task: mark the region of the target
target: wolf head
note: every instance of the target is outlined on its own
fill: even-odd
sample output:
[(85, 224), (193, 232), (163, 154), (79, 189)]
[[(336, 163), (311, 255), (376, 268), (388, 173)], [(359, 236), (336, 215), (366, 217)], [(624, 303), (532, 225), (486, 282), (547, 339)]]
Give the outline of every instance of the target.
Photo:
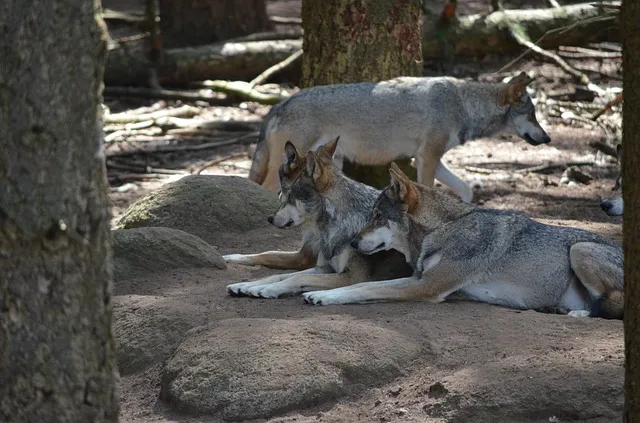
[(279, 194), (280, 206), (277, 212), (268, 218), (268, 222), (279, 228), (288, 228), (301, 225), (318, 212), (323, 202), (323, 194), (332, 184), (335, 176), (333, 162), (333, 156), (337, 147), (339, 137), (333, 141), (323, 146), (316, 152), (309, 152), (306, 156), (302, 156), (291, 142), (287, 142), (285, 146), (285, 161), (279, 168), (280, 180), (280, 190)]
[(533, 80), (527, 76), (523, 71), (520, 74), (513, 78), (502, 88), (500, 96), (500, 104), (504, 106), (508, 106), (507, 118), (509, 127), (516, 132), (519, 136), (532, 145), (537, 145), (549, 143), (551, 139), (538, 122), (536, 118), (534, 106), (526, 90), (526, 86), (530, 84)]
[[(600, 204), (602, 210), (610, 216), (621, 216), (623, 213), (622, 181), (622, 176), (621, 172), (620, 172), (613, 189), (613, 193), (609, 196), (602, 200)], [(623, 155), (622, 149), (622, 145), (618, 144), (617, 147), (617, 152), (618, 162), (622, 164)]]
[(406, 243), (409, 231), (409, 215), (418, 204), (420, 194), (416, 187), (398, 167), (395, 163), (392, 163), (389, 170), (390, 176), (390, 184), (379, 195), (367, 222), (360, 232), (351, 242), (352, 247), (365, 254), (372, 254), (379, 251), (393, 249), (397, 249)]

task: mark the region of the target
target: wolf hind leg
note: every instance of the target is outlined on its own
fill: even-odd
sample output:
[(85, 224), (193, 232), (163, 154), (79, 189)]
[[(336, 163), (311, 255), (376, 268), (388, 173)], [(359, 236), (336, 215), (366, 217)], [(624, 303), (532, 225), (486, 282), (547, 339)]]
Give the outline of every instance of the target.
[(623, 256), (619, 248), (594, 242), (580, 242), (571, 246), (570, 253), (571, 266), (580, 281), (590, 294), (592, 300), (589, 317), (599, 317), (611, 319), (623, 319), (624, 299), (623, 293), (624, 287)]

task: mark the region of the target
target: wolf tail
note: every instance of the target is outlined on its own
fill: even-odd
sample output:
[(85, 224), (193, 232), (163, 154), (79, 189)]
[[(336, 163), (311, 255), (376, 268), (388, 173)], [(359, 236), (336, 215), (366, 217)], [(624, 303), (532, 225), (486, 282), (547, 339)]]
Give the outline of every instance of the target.
[(593, 303), (590, 313), (590, 317), (599, 317), (607, 319), (615, 319), (622, 320), (624, 313), (624, 295), (622, 291), (611, 291), (605, 293)]
[(251, 167), (249, 173), (249, 179), (259, 184), (263, 183), (266, 177), (269, 158), (269, 147), (266, 138), (266, 131), (268, 123), (268, 117), (267, 117), (261, 127), (255, 152), (253, 156)]

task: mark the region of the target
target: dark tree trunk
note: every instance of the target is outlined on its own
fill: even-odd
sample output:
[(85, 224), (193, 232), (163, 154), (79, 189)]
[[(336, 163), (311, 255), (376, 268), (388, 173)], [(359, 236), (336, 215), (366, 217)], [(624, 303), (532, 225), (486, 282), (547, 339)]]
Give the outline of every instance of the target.
[[(420, 2), (416, 0), (304, 0), (302, 6), (302, 16), (304, 32), (303, 43), (303, 74), (301, 84), (305, 87), (328, 84), (370, 81), (375, 82), (399, 76), (420, 76), (422, 72), (422, 58), (420, 16)], [(373, 168), (345, 163), (345, 173), (357, 179), (380, 188), (388, 183), (388, 174), (385, 168)], [(415, 178), (415, 170), (408, 165), (408, 161), (403, 161), (402, 168)]]
[(624, 0), (621, 14), (623, 46), (623, 85), (624, 93), (623, 116), (623, 188), (624, 204), (623, 229), (625, 261), (625, 309), (624, 316), (625, 338), (625, 400), (624, 423), (640, 423), (640, 206), (640, 119), (640, 54), (640, 5), (638, 1)]
[(270, 29), (270, 24), (266, 10), (265, 0), (159, 0), (161, 22), (160, 27), (164, 44), (166, 48), (203, 45)]
[(116, 422), (118, 411), (114, 346), (111, 328), (110, 238), (106, 176), (102, 140), (100, 96), (106, 46), (103, 25), (99, 20), (100, 1), (8, 0), (0, 3), (0, 26), (3, 38), (0, 44), (0, 263), (0, 422)]

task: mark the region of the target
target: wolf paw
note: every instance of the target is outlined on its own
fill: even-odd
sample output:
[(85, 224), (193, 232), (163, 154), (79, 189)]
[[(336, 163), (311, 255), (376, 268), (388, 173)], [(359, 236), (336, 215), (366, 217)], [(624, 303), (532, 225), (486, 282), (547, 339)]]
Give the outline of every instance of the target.
[(331, 293), (332, 289), (327, 291), (313, 291), (301, 294), (305, 303), (315, 305), (343, 304), (336, 295)]
[(248, 296), (258, 298), (276, 299), (289, 294), (289, 292), (277, 287), (273, 284), (257, 284), (254, 282), (246, 282), (233, 284), (227, 286), (227, 292), (232, 296)]
[(568, 313), (568, 316), (575, 317), (579, 317), (583, 318), (586, 317), (590, 317), (590, 312), (587, 310), (573, 310)]

